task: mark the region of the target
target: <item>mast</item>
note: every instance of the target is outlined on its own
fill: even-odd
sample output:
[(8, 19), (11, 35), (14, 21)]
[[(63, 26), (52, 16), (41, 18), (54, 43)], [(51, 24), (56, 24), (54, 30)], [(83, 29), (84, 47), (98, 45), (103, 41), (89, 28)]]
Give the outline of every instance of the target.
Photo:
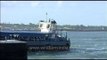
[(48, 13), (46, 11), (46, 20), (47, 22), (47, 17)]

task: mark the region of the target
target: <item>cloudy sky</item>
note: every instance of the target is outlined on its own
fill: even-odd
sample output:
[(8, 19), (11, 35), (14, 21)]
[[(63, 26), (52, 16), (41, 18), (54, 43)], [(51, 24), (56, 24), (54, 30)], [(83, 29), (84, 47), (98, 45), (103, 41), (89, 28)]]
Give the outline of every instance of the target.
[(63, 24), (78, 25), (82, 25), (80, 24), (87, 25), (103, 25), (107, 26), (107, 1), (0, 1), (1, 7), (1, 22), (4, 23), (22, 23), (27, 24), (32, 23), (36, 24), (40, 21), (38, 20), (46, 20), (46, 11), (48, 14), (48, 18), (56, 20), (58, 24), (63, 25)]

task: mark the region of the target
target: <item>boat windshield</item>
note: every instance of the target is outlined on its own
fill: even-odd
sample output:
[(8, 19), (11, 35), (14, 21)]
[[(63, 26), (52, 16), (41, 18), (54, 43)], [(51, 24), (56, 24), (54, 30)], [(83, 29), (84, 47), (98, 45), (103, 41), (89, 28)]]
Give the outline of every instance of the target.
[(42, 27), (42, 24), (40, 24), (40, 27)]
[(48, 28), (51, 26), (48, 24), (47, 27)]

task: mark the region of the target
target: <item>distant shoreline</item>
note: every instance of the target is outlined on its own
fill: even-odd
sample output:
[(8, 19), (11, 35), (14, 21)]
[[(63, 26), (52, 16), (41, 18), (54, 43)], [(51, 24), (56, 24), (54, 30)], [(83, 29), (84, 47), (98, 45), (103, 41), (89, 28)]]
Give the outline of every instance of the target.
[(82, 32), (90, 32), (93, 31), (91, 32), (98, 31), (107, 31), (107, 30), (57, 30), (60, 31), (75, 31), (79, 32), (77, 31)]
[[(77, 31), (81, 32), (79, 31), (84, 32), (89, 32), (94, 31), (92, 32), (97, 31), (107, 31), (107, 26), (92, 26), (78, 25), (57, 25), (57, 31), (75, 31), (79, 32)], [(34, 31), (38, 31), (38, 25), (37, 24), (33, 24), (31, 23), (27, 25), (23, 24), (11, 24), (1, 23), (0, 28), (2, 30), (17, 30), (28, 31), (29, 30)]]
[(107, 31), (103, 31), (99, 30), (99, 31), (98, 30), (94, 31), (90, 30), (91, 31), (71, 31), (69, 32), (107, 32)]
[[(75, 32), (107, 32), (107, 30), (84, 30), (86, 31), (82, 30), (63, 30), (62, 31)], [(38, 33), (38, 30), (0, 30), (1, 31), (37, 31)], [(62, 30), (57, 30), (57, 31), (61, 31)]]

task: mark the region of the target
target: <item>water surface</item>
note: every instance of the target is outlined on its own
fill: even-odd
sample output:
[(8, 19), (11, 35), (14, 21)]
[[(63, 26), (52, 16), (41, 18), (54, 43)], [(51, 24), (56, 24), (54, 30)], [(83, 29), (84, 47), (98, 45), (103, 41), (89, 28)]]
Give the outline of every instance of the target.
[[(64, 58), (69, 59), (85, 59), (83, 58), (88, 59), (96, 59), (94, 58), (101, 59), (107, 59), (107, 32), (67, 32), (68, 34), (68, 38), (72, 39), (71, 40), (71, 44), (70, 51), (53, 51), (55, 52), (51, 51), (45, 51), (31, 52), (28, 53), (28, 59), (46, 59), (44, 58), (49, 59), (64, 59), (62, 58), (66, 59)], [(65, 34), (65, 32), (62, 33)]]

